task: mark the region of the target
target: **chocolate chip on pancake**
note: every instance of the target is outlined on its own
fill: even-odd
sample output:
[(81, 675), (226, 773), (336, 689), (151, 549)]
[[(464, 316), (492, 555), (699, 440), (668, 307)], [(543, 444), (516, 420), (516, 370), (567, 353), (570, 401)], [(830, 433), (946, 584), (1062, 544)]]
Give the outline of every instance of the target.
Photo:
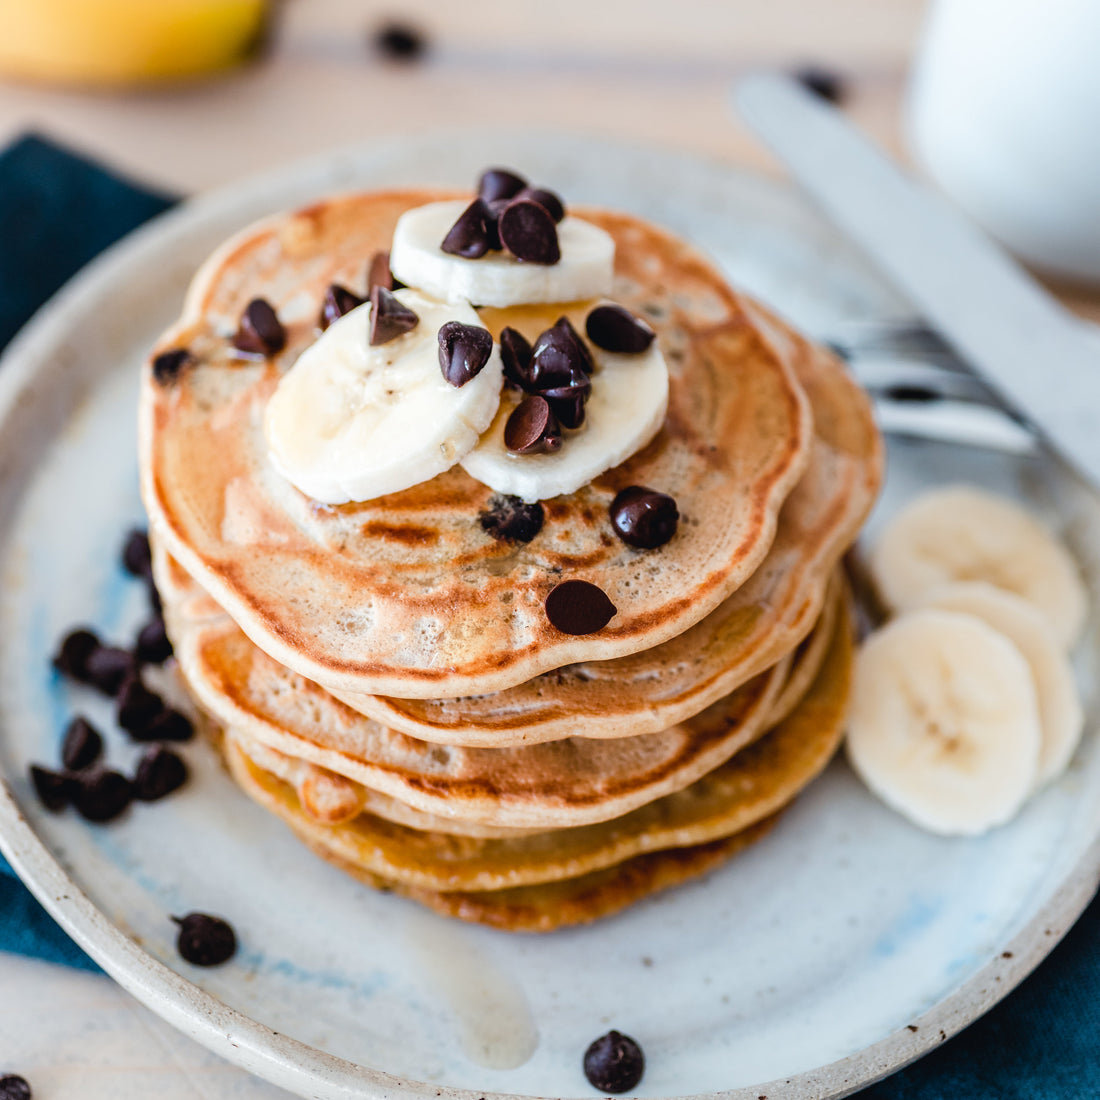
[(319, 327), (323, 330), (328, 328), (333, 322), (364, 303), (365, 299), (361, 298), (345, 287), (339, 284), (333, 283), (326, 290), (318, 322)]
[(443, 252), (468, 259), (476, 259), (485, 255), (490, 249), (491, 238), (490, 221), (496, 222), (485, 201), (479, 198), (474, 200), (460, 215), (448, 232), (440, 246)]
[(129, 651), (116, 647), (99, 645), (91, 651), (86, 660), (84, 681), (94, 687), (104, 695), (112, 696), (119, 690), (126, 677), (131, 674), (135, 664), (133, 656)]
[(33, 786), (40, 802), (48, 811), (57, 812), (68, 806), (71, 792), (71, 781), (68, 776), (37, 765), (31, 765), (29, 771)]
[(581, 580), (567, 580), (557, 585), (546, 597), (545, 606), (546, 615), (552, 625), (563, 633), (576, 636), (594, 633), (602, 629), (617, 614), (617, 609), (603, 590), (589, 582)]
[(66, 730), (62, 746), (61, 756), (64, 767), (70, 771), (79, 771), (89, 767), (99, 759), (103, 750), (103, 742), (101, 734), (83, 716), (77, 716), (70, 723)]
[(525, 397), (509, 416), (504, 429), (504, 441), (508, 451), (517, 454), (533, 454), (554, 452), (561, 448), (562, 442), (560, 426), (548, 400), (536, 395)]
[(596, 307), (588, 315), (586, 321), (586, 332), (589, 339), (600, 348), (615, 353), (638, 354), (647, 350), (655, 338), (655, 332), (646, 322), (619, 305), (609, 304)]
[(506, 382), (523, 389), (530, 389), (531, 377), (532, 345), (519, 331), (511, 327), (505, 327), (500, 332), (499, 341)]
[(519, 497), (495, 495), (489, 500), (489, 508), (479, 514), (479, 523), (483, 530), (495, 540), (527, 543), (533, 540), (541, 530), (544, 522), (544, 510), (540, 503), (525, 503)]
[(124, 545), (122, 559), (123, 565), (127, 572), (136, 577), (143, 578), (150, 578), (152, 573), (151, 552), (147, 533), (139, 529), (133, 529), (128, 534)]
[(534, 392), (542, 392), (548, 389), (581, 384), (595, 368), (590, 353), (568, 318), (562, 317), (550, 328), (541, 333), (536, 339), (532, 354), (529, 388)]
[(286, 344), (287, 334), (274, 309), (266, 299), (257, 298), (250, 301), (241, 315), (238, 330), (233, 339), (233, 345), (237, 350), (247, 354), (262, 357), (271, 357), (282, 351)]
[(161, 799), (182, 786), (188, 778), (188, 770), (186, 764), (178, 754), (160, 745), (156, 745), (147, 750), (139, 762), (133, 781), (133, 793), (135, 799), (149, 802)]
[(159, 665), (163, 663), (171, 656), (173, 651), (171, 642), (168, 637), (163, 617), (154, 618), (141, 629), (136, 640), (134, 651), (135, 657), (139, 663)]
[(393, 292), (406, 286), (394, 277), (390, 268), (390, 254), (388, 250), (375, 252), (372, 256), (367, 268), (367, 292), (368, 296), (375, 286), (380, 286)]
[(585, 405), (591, 392), (591, 383), (582, 375), (581, 380), (568, 387), (550, 389), (543, 391), (542, 395), (549, 403), (552, 410), (562, 426), (569, 429), (576, 429), (582, 426), (585, 418)]
[(118, 771), (102, 768), (92, 771), (84, 772), (72, 778), (71, 801), (77, 811), (89, 821), (100, 823), (110, 821), (122, 814), (129, 806), (133, 797), (132, 783)]
[(492, 335), (484, 328), (452, 321), (441, 326), (438, 335), (440, 367), (444, 378), (454, 387), (461, 387), (479, 374), (489, 360), (493, 346)]
[(510, 199), (527, 187), (527, 181), (521, 176), (509, 170), (501, 168), (490, 168), (483, 173), (478, 182), (478, 197), (487, 203), (502, 199)]
[(87, 682), (87, 663), (91, 653), (102, 644), (95, 633), (85, 628), (79, 628), (70, 632), (63, 640), (59, 649), (52, 662), (55, 669), (67, 677), (82, 682)]
[(631, 486), (617, 493), (609, 509), (612, 526), (619, 538), (628, 545), (640, 549), (651, 549), (659, 547), (669, 542), (676, 532), (679, 516), (678, 508), (673, 497), (642, 486)]
[(193, 912), (181, 917), (170, 918), (179, 926), (177, 949), (182, 958), (197, 966), (216, 966), (228, 961), (237, 951), (237, 938), (230, 924), (221, 918), (207, 914)]
[(594, 1087), (606, 1093), (619, 1094), (637, 1087), (644, 1073), (645, 1063), (644, 1055), (638, 1043), (631, 1037), (613, 1030), (591, 1043), (586, 1052), (583, 1061), (585, 1076)]
[(380, 286), (376, 286), (370, 291), (371, 311), (369, 341), (370, 346), (378, 346), (389, 342), (415, 329), (419, 323), (419, 316), (395, 297), (393, 293)]
[(152, 362), (152, 370), (155, 381), (161, 385), (169, 385), (176, 379), (185, 366), (189, 364), (193, 358), (189, 350), (185, 348), (176, 348), (156, 355)]
[(526, 187), (514, 197), (535, 202), (544, 207), (556, 223), (560, 223), (565, 215), (565, 206), (560, 197), (554, 192), (548, 189)]
[(32, 1093), (30, 1085), (22, 1076), (15, 1074), (6, 1074), (0, 1077), (0, 1100), (32, 1100)]
[(561, 253), (554, 219), (547, 209), (538, 203), (527, 199), (515, 199), (501, 211), (498, 221), (501, 244), (519, 261), (544, 265), (553, 265), (560, 261)]
[(117, 693), (117, 720), (120, 727), (135, 736), (139, 736), (151, 722), (166, 709), (162, 698), (147, 689), (136, 671), (132, 671), (126, 676)]

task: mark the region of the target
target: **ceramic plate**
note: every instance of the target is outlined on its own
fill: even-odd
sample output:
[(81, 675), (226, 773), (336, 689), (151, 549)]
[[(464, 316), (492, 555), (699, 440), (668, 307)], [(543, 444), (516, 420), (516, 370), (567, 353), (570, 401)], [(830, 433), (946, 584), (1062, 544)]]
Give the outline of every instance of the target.
[[(1078, 661), (1091, 727), (1069, 772), (1007, 826), (980, 840), (945, 840), (915, 830), (874, 800), (839, 759), (762, 842), (716, 873), (588, 928), (546, 936), (508, 935), (439, 919), (402, 900), (367, 890), (314, 858), (282, 826), (236, 791), (202, 743), (185, 748), (195, 777), (181, 793), (104, 828), (41, 811), (26, 776), (29, 762), (56, 762), (63, 725), (78, 709), (111, 730), (107, 704), (53, 675), (48, 660), (62, 634), (81, 622), (126, 645), (144, 616), (144, 594), (117, 564), (124, 532), (142, 522), (134, 449), (136, 384), (142, 351), (176, 313), (191, 270), (216, 243), (254, 218), (334, 190), (405, 183), (468, 184), (485, 163), (513, 163), (576, 201), (607, 203), (667, 224), (712, 253), (735, 280), (818, 337), (828, 338), (843, 321), (905, 312), (859, 261), (786, 188), (724, 168), (661, 152), (573, 138), (492, 135), (451, 140), (438, 135), (334, 155), (197, 200), (152, 225), (84, 271), (11, 346), (0, 373), (0, 522), (3, 576), (0, 633), (0, 836), (4, 852), (54, 916), (123, 986), (188, 1034), (258, 1074), (309, 1097), (591, 1096), (580, 1061), (588, 1042), (613, 1026), (640, 1039), (648, 1061), (639, 1096), (839, 1097), (916, 1057), (978, 1016), (1040, 961), (1081, 910), (1097, 884), (1100, 778), (1095, 725), (1096, 653), (1088, 647)], [(926, 484), (966, 479), (1018, 496), (1070, 539), (1095, 589), (1100, 513), (1095, 498), (1047, 457), (892, 438), (888, 484), (873, 524)], [(224, 914), (240, 932), (241, 952), (230, 965), (202, 972), (177, 958), (170, 915), (191, 909)], [(109, 759), (129, 769), (137, 750), (112, 732)]]

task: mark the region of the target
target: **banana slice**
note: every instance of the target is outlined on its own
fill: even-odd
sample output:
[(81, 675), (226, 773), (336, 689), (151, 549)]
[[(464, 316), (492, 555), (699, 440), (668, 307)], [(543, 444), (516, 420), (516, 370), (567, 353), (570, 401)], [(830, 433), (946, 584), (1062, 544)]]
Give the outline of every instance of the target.
[(591, 345), (595, 369), (591, 377), (592, 389), (581, 428), (565, 432), (561, 449), (550, 453), (520, 455), (509, 452), (504, 442), (504, 425), (524, 394), (510, 389), (503, 393), (497, 415), (477, 445), (460, 463), (469, 475), (500, 493), (517, 496), (529, 503), (573, 492), (643, 448), (655, 437), (664, 422), (668, 403), (668, 368), (655, 340), (642, 354), (613, 354)]
[(932, 591), (927, 598), (927, 606), (975, 616), (1002, 634), (1017, 648), (1028, 663), (1036, 689), (1042, 735), (1038, 767), (1037, 785), (1041, 785), (1064, 771), (1080, 739), (1084, 721), (1084, 714), (1070, 663), (1059, 646), (1046, 620), (1022, 598), (984, 582), (957, 582)]
[(850, 763), (875, 795), (917, 825), (944, 835), (977, 835), (1008, 821), (1019, 809), (1036, 783), (1041, 740), (1041, 727), (1035, 688), (1027, 661), (1003, 635), (973, 616), (935, 608), (907, 613), (870, 636), (857, 655), (853, 679), (847, 746)]
[(1038, 522), (1014, 502), (972, 487), (959, 485), (933, 490), (912, 501), (886, 528), (872, 552), (869, 566), (880, 593), (890, 607), (903, 610), (919, 605), (932, 589), (952, 581), (983, 580), (1023, 597), (1048, 620), (1060, 645), (1068, 649), (1081, 633), (1088, 601), (1076, 564), (1066, 549)]
[(424, 482), (451, 467), (477, 444), (479, 437), (491, 423), (499, 403), (503, 367), (496, 344), (483, 369), (461, 387), (445, 381), (440, 367), (438, 332), (447, 321), (483, 328), (475, 311), (468, 304), (439, 302), (406, 288), (395, 296), (420, 318), (413, 330), (375, 347), (369, 345), (371, 303), (364, 303), (333, 323), (301, 356), (280, 382), (267, 407), (264, 426), (271, 460), (278, 471), (306, 495), (328, 504), (368, 500)]
[(443, 300), (469, 302), (482, 306), (505, 307), (513, 305), (572, 301), (609, 295), (611, 289), (615, 248), (613, 238), (603, 230), (576, 217), (566, 216), (557, 226), (561, 258), (556, 264), (546, 265), (522, 262), (504, 251), (495, 251), (475, 260), (444, 253), (440, 245), (468, 202), (461, 200), (432, 203), (410, 210), (399, 218), (391, 245), (390, 264), (394, 276), (402, 282)]

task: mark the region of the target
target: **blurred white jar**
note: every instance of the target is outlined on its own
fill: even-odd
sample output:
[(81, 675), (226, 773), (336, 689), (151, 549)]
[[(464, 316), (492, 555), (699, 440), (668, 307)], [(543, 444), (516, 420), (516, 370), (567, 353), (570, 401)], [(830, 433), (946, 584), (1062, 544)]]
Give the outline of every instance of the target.
[(975, 220), (1025, 260), (1049, 271), (1100, 283), (1100, 0), (933, 0), (909, 90), (908, 119), (911, 146), (918, 163)]

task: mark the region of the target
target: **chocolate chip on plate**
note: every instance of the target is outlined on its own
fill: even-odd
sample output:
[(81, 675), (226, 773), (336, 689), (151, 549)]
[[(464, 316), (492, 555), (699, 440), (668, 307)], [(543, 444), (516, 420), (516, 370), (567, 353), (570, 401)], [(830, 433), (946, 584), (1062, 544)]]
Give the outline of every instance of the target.
[(100, 647), (101, 643), (95, 633), (86, 628), (78, 628), (66, 635), (52, 661), (54, 667), (65, 676), (81, 682), (86, 682), (88, 677), (87, 662), (92, 652)]
[(526, 454), (549, 453), (559, 450), (562, 444), (561, 429), (556, 417), (547, 400), (539, 395), (525, 397), (509, 415), (504, 427), (504, 442), (507, 450), (515, 454)]
[(147, 532), (135, 528), (128, 533), (123, 547), (122, 560), (123, 565), (127, 572), (136, 577), (143, 578), (149, 578), (152, 573), (151, 551)]
[(618, 1094), (631, 1090), (641, 1081), (645, 1067), (644, 1055), (638, 1043), (631, 1037), (612, 1030), (592, 1043), (585, 1052), (583, 1065), (586, 1078), (596, 1088), (606, 1093)]
[(103, 740), (98, 730), (82, 716), (77, 716), (68, 724), (63, 741), (61, 757), (64, 767), (70, 771), (78, 771), (88, 768), (98, 760), (103, 750)]
[(496, 222), (483, 199), (477, 198), (459, 215), (440, 245), (442, 252), (468, 259), (476, 259), (485, 255), (490, 249), (492, 236), (489, 226), (490, 221)]
[(170, 918), (180, 927), (177, 939), (177, 950), (183, 959), (197, 966), (217, 966), (229, 960), (237, 950), (236, 934), (230, 924), (221, 918), (207, 914), (193, 912), (181, 917)]
[(0, 1100), (32, 1100), (32, 1093), (29, 1083), (22, 1076), (14, 1074), (8, 1074), (0, 1077)]
[(83, 772), (71, 778), (71, 801), (76, 810), (89, 821), (100, 823), (110, 821), (122, 814), (130, 804), (133, 798), (132, 783), (123, 774), (110, 769), (101, 768)]
[(375, 49), (386, 58), (396, 61), (407, 62), (417, 60), (426, 51), (426, 39), (419, 29), (406, 23), (390, 22), (378, 28), (372, 35), (372, 42)]
[(796, 80), (814, 94), (831, 103), (838, 104), (845, 98), (847, 90), (844, 82), (839, 74), (816, 65), (809, 65), (796, 70), (793, 75)]
[(488, 509), (479, 513), (479, 522), (482, 529), (495, 540), (528, 543), (538, 535), (544, 523), (544, 511), (541, 503), (526, 503), (516, 496), (495, 495), (490, 499)]
[(505, 327), (500, 334), (499, 341), (505, 378), (507, 382), (527, 390), (532, 380), (531, 374), (532, 346), (519, 331), (511, 327)]
[(500, 239), (503, 246), (520, 261), (544, 265), (553, 265), (560, 261), (561, 253), (554, 219), (544, 206), (527, 199), (512, 200), (501, 212), (498, 221)]
[(85, 662), (85, 681), (105, 695), (112, 696), (118, 691), (126, 677), (134, 669), (134, 658), (130, 652), (119, 647), (105, 646), (101, 644), (92, 650)]
[(339, 284), (333, 283), (326, 289), (318, 322), (319, 327), (323, 330), (327, 328), (338, 319), (364, 303), (365, 299), (361, 298), (345, 287)]
[(194, 359), (187, 348), (178, 348), (160, 353), (153, 358), (152, 365), (152, 371), (154, 379), (159, 385), (166, 386), (175, 381), (185, 367)]
[(389, 342), (415, 329), (419, 323), (419, 316), (395, 297), (393, 293), (380, 286), (372, 288), (370, 299), (371, 303), (369, 346), (379, 346)]
[(133, 781), (133, 793), (135, 799), (149, 802), (159, 800), (182, 786), (188, 778), (188, 769), (182, 758), (171, 750), (156, 744), (148, 749), (139, 762)]
[(71, 781), (68, 776), (37, 765), (31, 765), (29, 771), (38, 799), (47, 810), (54, 812), (64, 809), (69, 804), (71, 789)]
[(173, 647), (167, 635), (164, 620), (158, 616), (149, 621), (140, 631), (137, 637), (134, 650), (135, 657), (138, 663), (160, 665), (173, 654)]
[(375, 286), (380, 286), (390, 291), (401, 289), (405, 285), (394, 277), (390, 268), (390, 251), (378, 251), (373, 254), (367, 268), (367, 290), (368, 296)]
[(619, 305), (611, 304), (598, 306), (590, 312), (586, 320), (586, 333), (589, 339), (600, 348), (615, 353), (638, 354), (647, 350), (655, 338), (655, 332), (646, 322)]
[(533, 201), (544, 207), (550, 214), (555, 223), (560, 223), (565, 215), (565, 206), (560, 197), (554, 192), (548, 189), (526, 187), (515, 196), (518, 198)]
[(618, 493), (610, 505), (609, 512), (612, 526), (619, 538), (628, 545), (640, 549), (651, 549), (659, 547), (670, 541), (676, 532), (679, 516), (678, 508), (673, 497), (642, 486), (631, 486)]
[(486, 170), (478, 180), (478, 192), (479, 198), (488, 203), (498, 200), (512, 198), (527, 187), (527, 181), (521, 176), (507, 169), (497, 167)]
[(139, 742), (185, 742), (191, 740), (194, 735), (194, 726), (189, 718), (177, 710), (165, 707), (151, 718), (146, 724), (129, 731), (132, 738)]
[(449, 321), (442, 326), (438, 332), (439, 362), (443, 376), (452, 386), (461, 387), (471, 380), (484, 368), (492, 352), (493, 345), (492, 336), (484, 327), (467, 325), (456, 321)]
[(256, 298), (249, 302), (242, 314), (237, 332), (233, 339), (233, 345), (240, 351), (256, 356), (271, 357), (283, 350), (286, 344), (286, 331), (272, 306), (266, 299)]
[(617, 612), (617, 608), (599, 586), (583, 580), (567, 580), (557, 585), (548, 595), (545, 602), (546, 615), (552, 625), (563, 633), (571, 635), (585, 635), (597, 632), (605, 626)]
[(162, 698), (146, 688), (137, 672), (133, 671), (125, 679), (117, 692), (117, 721), (122, 728), (136, 737), (143, 733), (147, 726), (166, 709)]

